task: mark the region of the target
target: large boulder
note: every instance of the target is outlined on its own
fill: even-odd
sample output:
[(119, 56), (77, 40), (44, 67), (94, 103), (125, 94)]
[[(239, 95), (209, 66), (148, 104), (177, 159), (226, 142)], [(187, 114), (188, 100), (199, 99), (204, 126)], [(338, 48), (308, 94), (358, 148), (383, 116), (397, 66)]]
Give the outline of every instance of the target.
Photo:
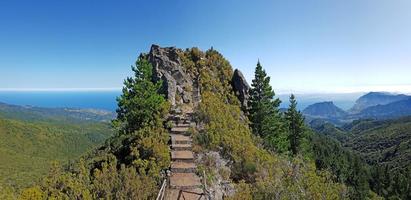
[(249, 93), (250, 87), (247, 82), (240, 70), (236, 69), (234, 72), (232, 79), (232, 86), (236, 95), (240, 101), (241, 102), (241, 106), (244, 111), (246, 111), (248, 108)]
[(155, 80), (162, 80), (164, 89), (168, 99), (172, 106), (184, 104), (194, 104), (193, 100), (193, 96), (196, 100), (197, 95), (195, 94), (193, 95), (193, 91), (197, 92), (196, 88), (193, 87), (193, 79), (190, 75), (186, 73), (183, 67), (180, 59), (179, 54), (182, 50), (178, 49), (174, 47), (161, 47), (157, 45), (152, 45), (150, 52), (148, 55), (148, 60), (153, 66), (154, 71), (153, 75)]

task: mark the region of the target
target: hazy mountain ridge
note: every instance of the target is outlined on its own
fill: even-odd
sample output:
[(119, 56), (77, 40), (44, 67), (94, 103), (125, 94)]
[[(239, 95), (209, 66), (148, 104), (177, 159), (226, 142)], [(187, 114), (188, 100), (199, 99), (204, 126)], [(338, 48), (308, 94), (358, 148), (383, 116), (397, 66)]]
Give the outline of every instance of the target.
[(334, 104), (332, 101), (328, 101), (326, 102), (322, 102), (313, 104), (309, 106), (303, 110), (303, 113), (307, 115), (316, 116), (320, 117), (329, 118), (329, 117), (334, 118), (344, 117), (348, 114), (345, 111), (335, 105)]
[(362, 111), (367, 108), (379, 105), (384, 105), (403, 100), (409, 99), (411, 97), (403, 94), (394, 94), (386, 92), (369, 92), (358, 99), (355, 104), (349, 111), (351, 113), (358, 113)]
[(342, 125), (360, 119), (390, 119), (407, 116), (411, 115), (411, 97), (403, 94), (394, 94), (382, 92), (371, 92), (362, 96), (357, 100), (355, 105), (347, 111), (343, 110), (331, 102), (322, 102), (310, 105), (303, 112), (306, 117), (310, 121), (314, 119), (322, 119), (326, 121), (331, 122), (337, 125)]
[(387, 104), (383, 105), (379, 105), (368, 107), (364, 109), (359, 113), (353, 116), (360, 118), (368, 118), (387, 119), (394, 118), (398, 117), (411, 115), (411, 98), (407, 98), (409, 99), (397, 101)]
[(42, 107), (26, 106), (12, 105), (0, 102), (0, 116), (8, 118), (29, 121), (59, 121), (82, 122), (87, 121), (102, 122), (106, 122), (110, 121), (115, 118), (115, 113), (109, 111), (97, 109), (90, 109), (68, 108), (46, 108)]

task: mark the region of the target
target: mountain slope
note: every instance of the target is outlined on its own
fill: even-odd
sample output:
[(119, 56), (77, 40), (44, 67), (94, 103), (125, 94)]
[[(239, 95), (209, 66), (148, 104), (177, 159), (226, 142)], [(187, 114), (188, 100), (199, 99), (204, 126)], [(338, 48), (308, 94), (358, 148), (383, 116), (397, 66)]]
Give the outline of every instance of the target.
[(97, 121), (107, 122), (115, 118), (115, 113), (103, 110), (93, 109), (87, 109), (65, 108), (47, 108), (27, 106), (22, 106), (6, 104), (0, 102), (0, 115), (7, 118), (28, 121), (51, 121), (60, 122), (64, 121), (71, 122), (77, 122), (92, 121), (99, 122)]
[(333, 102), (329, 101), (327, 102), (322, 102), (313, 104), (309, 106), (303, 110), (303, 113), (306, 118), (307, 122), (309, 123), (313, 120), (317, 119), (321, 119), (330, 122), (334, 124), (340, 124), (344, 122), (342, 121), (346, 118), (347, 114), (345, 111), (335, 105), (334, 104)]
[(399, 167), (403, 168), (411, 165), (411, 117), (401, 118), (402, 119), (384, 121), (372, 124), (368, 123), (368, 128), (358, 132), (345, 143), (344, 145), (358, 152), (371, 164), (388, 165), (394, 167)]
[(404, 100), (409, 98), (411, 97), (403, 94), (399, 94), (397, 95), (389, 93), (383, 92), (370, 92), (360, 97), (356, 102), (354, 106), (350, 109), (350, 113), (358, 113), (369, 107), (375, 106), (378, 105), (385, 105), (394, 102)]
[[(369, 119), (365, 120), (356, 120), (351, 123), (338, 128), (328, 123), (324, 124), (316, 124), (316, 128), (320, 134), (339, 140), (345, 148), (360, 156), (362, 160), (366, 161), (370, 166), (368, 172), (363, 175), (369, 176), (368, 181), (372, 190), (387, 199), (411, 199), (410, 187), (411, 183), (411, 117), (404, 117), (404, 118), (379, 121)], [(335, 163), (339, 163), (341, 159), (339, 157), (336, 161), (332, 161), (331, 166)], [(326, 147), (329, 144), (321, 144)], [(341, 135), (345, 136), (343, 139)], [(333, 152), (332, 155), (337, 154)]]
[(350, 136), (350, 134), (328, 122), (320, 119), (314, 119), (309, 123), (310, 127), (318, 133), (322, 135), (324, 135), (337, 140), (340, 141), (347, 141)]
[[(87, 151), (106, 140), (113, 132), (107, 123), (88, 121), (82, 121), (76, 120), (77, 123), (58, 120), (56, 119), (64, 119), (68, 116), (52, 114), (58, 118), (51, 121), (36, 121), (29, 122), (24, 120), (20, 120), (5, 118), (0, 116), (0, 184), (4, 183), (8, 185), (12, 185), (16, 188), (24, 187), (33, 183), (46, 174), (50, 165), (50, 161), (56, 160), (60, 162), (65, 163), (69, 160), (75, 159)], [(37, 116), (37, 113), (32, 113), (26, 110), (22, 113), (15, 110), (13, 114), (15, 118), (22, 116)]]
[(323, 118), (338, 118), (345, 117), (347, 113), (343, 110), (336, 106), (333, 102), (329, 101), (330, 102), (322, 102), (313, 104), (309, 106), (303, 110), (303, 114), (316, 117)]
[(317, 123), (311, 123), (312, 128), (322, 135), (326, 135), (339, 141), (345, 146), (361, 154), (366, 159), (369, 164), (376, 164), (405, 167), (406, 166), (411, 166), (411, 117), (406, 117), (402, 118), (380, 121), (368, 119), (366, 120), (357, 120), (338, 128), (331, 124), (323, 121), (314, 121)]
[(407, 98), (409, 99), (394, 102), (384, 105), (379, 105), (373, 106), (363, 109), (360, 113), (353, 115), (352, 116), (352, 117), (366, 119), (364, 118), (383, 119), (388, 119), (400, 117), (407, 116), (411, 115), (411, 98)]

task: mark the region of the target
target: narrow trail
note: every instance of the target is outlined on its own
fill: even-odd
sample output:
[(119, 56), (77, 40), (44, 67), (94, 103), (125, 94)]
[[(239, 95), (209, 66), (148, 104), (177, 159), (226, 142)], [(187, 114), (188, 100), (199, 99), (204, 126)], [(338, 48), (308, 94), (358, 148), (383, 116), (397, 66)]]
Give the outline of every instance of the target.
[(171, 121), (173, 125), (170, 132), (171, 144), (170, 148), (171, 150), (171, 159), (172, 161), (170, 169), (171, 172), (168, 181), (168, 186), (166, 190), (165, 197), (166, 200), (205, 200), (206, 198), (204, 194), (203, 186), (200, 177), (196, 173), (197, 167), (194, 161), (194, 154), (192, 150), (192, 139), (188, 130), (195, 125), (191, 121), (191, 113), (175, 113), (170, 116), (169, 121)]

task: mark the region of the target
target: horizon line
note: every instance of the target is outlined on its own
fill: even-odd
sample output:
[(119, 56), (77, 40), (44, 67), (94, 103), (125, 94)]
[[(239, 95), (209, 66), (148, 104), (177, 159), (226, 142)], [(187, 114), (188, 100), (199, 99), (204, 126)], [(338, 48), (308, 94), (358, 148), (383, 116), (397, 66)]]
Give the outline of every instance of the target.
[[(301, 89), (303, 88), (295, 89), (290, 89), (286, 88), (278, 89), (273, 88), (277, 95), (292, 94), (290, 93), (297, 94), (343, 94), (356, 93), (379, 92), (400, 93), (407, 94), (411, 94), (411, 85), (407, 84), (401, 85), (380, 85), (366, 86), (336, 87), (332, 89), (328, 87), (329, 88), (317, 89)], [(95, 87), (90, 87), (88, 88), (0, 88), (0, 92), (106, 92), (115, 91), (122, 92), (122, 87), (104, 87), (99, 88)]]
[(123, 89), (120, 87), (112, 87), (108, 88), (0, 88), (0, 91), (3, 92), (71, 92), (69, 91), (78, 92), (84, 92), (105, 91), (120, 91)]

